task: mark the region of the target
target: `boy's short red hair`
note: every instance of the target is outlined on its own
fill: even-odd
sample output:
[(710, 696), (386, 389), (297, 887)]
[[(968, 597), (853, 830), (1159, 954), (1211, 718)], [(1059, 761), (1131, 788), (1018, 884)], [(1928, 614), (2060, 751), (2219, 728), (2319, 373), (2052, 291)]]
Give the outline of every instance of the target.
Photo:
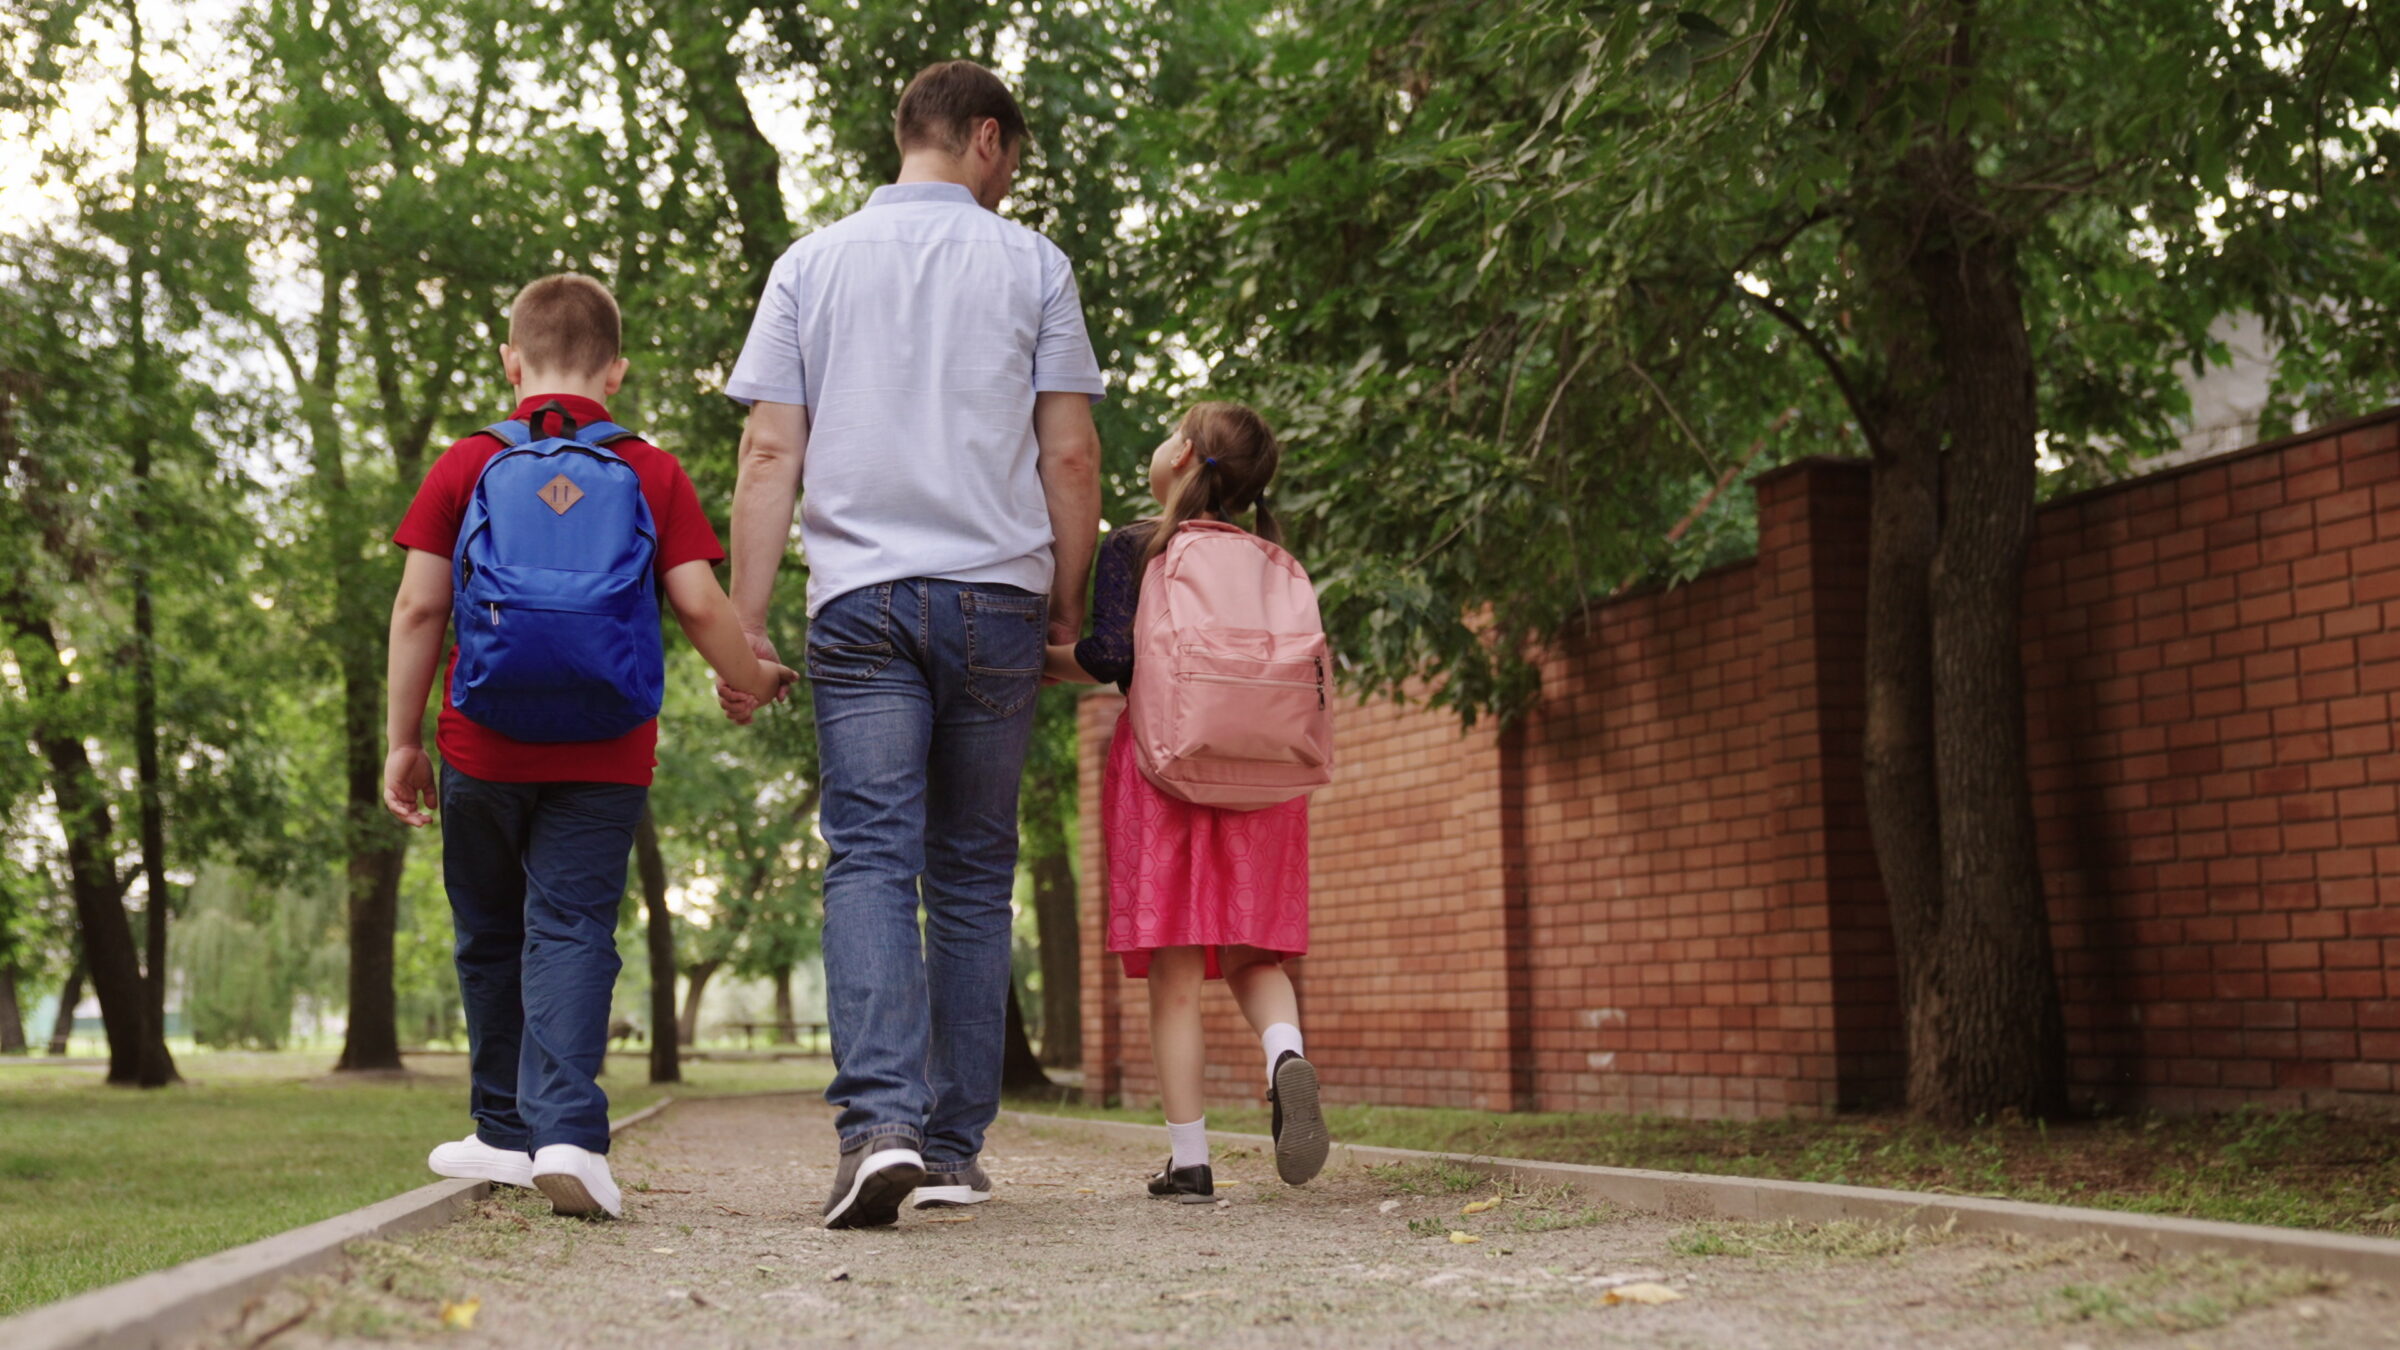
[(612, 294), (600, 281), (579, 273), (561, 273), (540, 278), (524, 287), (511, 302), (508, 339), (526, 365), (548, 372), (581, 376), (596, 374), (621, 357), (621, 314)]

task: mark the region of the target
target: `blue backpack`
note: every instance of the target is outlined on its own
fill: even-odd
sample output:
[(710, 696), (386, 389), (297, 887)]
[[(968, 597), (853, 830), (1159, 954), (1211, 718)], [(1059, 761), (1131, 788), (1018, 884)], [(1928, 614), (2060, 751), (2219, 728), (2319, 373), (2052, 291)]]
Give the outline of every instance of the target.
[[(580, 427), (553, 401), (522, 422), (506, 421), (486, 429), (507, 447), (485, 465), (470, 498), (453, 561), (454, 616), (459, 652), (450, 694), (454, 707), (474, 722), (515, 740), (545, 743), (603, 740), (623, 736), (659, 714), (665, 687), (656, 576), (657, 529), (636, 473), (608, 444), (632, 435), (612, 422)], [(546, 414), (555, 416), (558, 434), (535, 438)]]

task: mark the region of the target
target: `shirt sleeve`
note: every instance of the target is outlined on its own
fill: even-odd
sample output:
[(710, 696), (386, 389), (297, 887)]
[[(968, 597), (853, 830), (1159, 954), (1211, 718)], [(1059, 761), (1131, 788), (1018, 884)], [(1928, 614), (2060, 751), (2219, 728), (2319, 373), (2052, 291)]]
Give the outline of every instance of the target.
[(1100, 550), (1095, 581), (1091, 633), (1076, 644), (1075, 658), (1085, 671), (1103, 683), (1129, 684), (1134, 669), (1133, 630), (1139, 600), (1140, 576), (1137, 570), (1150, 530), (1136, 525), (1112, 532)]
[(713, 564), (723, 561), (725, 553), (699, 499), (694, 484), (679, 462), (668, 456), (669, 474), (664, 490), (664, 512), (653, 512), (658, 530), (657, 570), (661, 574), (688, 561), (702, 561)]
[(469, 456), (459, 452), (476, 438), (468, 437), (434, 460), (393, 537), (397, 546), (451, 557), (454, 552), (473, 483), (465, 470)]
[(800, 270), (794, 254), (788, 251), (774, 265), (744, 345), (726, 385), (726, 395), (747, 406), (763, 401), (808, 406), (809, 386), (799, 332), (800, 317), (804, 307), (800, 289)]
[(1105, 394), (1105, 380), (1089, 340), (1072, 267), (1063, 251), (1044, 240), (1043, 313), (1036, 343), (1033, 377), (1034, 392), (1081, 392), (1097, 400)]

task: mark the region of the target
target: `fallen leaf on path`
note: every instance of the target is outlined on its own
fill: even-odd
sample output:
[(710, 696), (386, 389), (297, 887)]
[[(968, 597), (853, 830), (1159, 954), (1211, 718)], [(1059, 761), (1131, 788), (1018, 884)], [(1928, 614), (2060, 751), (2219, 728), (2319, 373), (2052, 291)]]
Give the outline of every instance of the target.
[(828, 1282), (842, 1282), (851, 1280), (850, 1272), (845, 1268), (838, 1268), (826, 1276)]
[(773, 1275), (780, 1273), (773, 1267), (763, 1264), (754, 1265), (754, 1270), (762, 1274)]
[(970, 1214), (964, 1215), (942, 1216), (929, 1216), (922, 1222), (942, 1224), (970, 1223), (975, 1221), (975, 1216)]
[(1453, 1230), (1448, 1234), (1448, 1239), (1452, 1244), (1461, 1245), (1480, 1243), (1482, 1240), (1479, 1236), (1459, 1230)]
[(455, 1301), (445, 1301), (440, 1305), (439, 1316), (441, 1324), (446, 1328), (463, 1331), (471, 1330), (480, 1306), (480, 1298), (469, 1298)]
[(1401, 1202), (1397, 1199), (1386, 1199), (1379, 1206), (1379, 1212), (1383, 1214), (1391, 1214), (1401, 1207)]
[(1221, 1179), (1214, 1182), (1215, 1185), (1222, 1187), (1238, 1186), (1244, 1183), (1234, 1179)]
[(1685, 1295), (1662, 1284), (1645, 1282), (1624, 1285), (1605, 1292), (1601, 1300), (1603, 1305), (1614, 1305), (1627, 1303), (1657, 1305), (1685, 1299)]
[(2363, 1216), (2364, 1221), (2378, 1223), (2400, 1223), (2400, 1202)]
[(1193, 1302), (1205, 1299), (1232, 1296), (1233, 1291), (1219, 1288), (1209, 1288), (1168, 1295), (1169, 1298), (1178, 1301)]
[(684, 1195), (693, 1194), (693, 1190), (683, 1189), (673, 1189), (642, 1186), (638, 1188), (644, 1193), (651, 1194)]
[(1484, 1200), (1471, 1202), (1461, 1207), (1460, 1214), (1465, 1215), (1472, 1215), (1484, 1213), (1497, 1207), (1503, 1202), (1498, 1196)]
[(655, 1247), (650, 1249), (653, 1254), (669, 1255), (676, 1254), (676, 1249), (663, 1247)]
[(720, 1203), (713, 1207), (728, 1215), (747, 1217), (747, 1212)]
[(1089, 1195), (1098, 1193), (1095, 1188), (1077, 1188), (1075, 1193), (1081, 1195)]
[(696, 1291), (689, 1291), (688, 1297), (693, 1304), (702, 1307), (710, 1307), (714, 1305)]

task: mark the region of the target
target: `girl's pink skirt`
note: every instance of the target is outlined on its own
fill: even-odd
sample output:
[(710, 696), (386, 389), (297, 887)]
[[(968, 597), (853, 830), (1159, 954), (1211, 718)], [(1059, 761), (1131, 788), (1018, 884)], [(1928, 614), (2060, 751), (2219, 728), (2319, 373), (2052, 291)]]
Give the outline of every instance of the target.
[(1284, 957), (1306, 954), (1308, 935), (1308, 818), (1306, 797), (1255, 811), (1233, 811), (1188, 803), (1161, 793), (1140, 773), (1126, 715), (1119, 716), (1104, 774), (1102, 812), (1107, 857), (1108, 907), (1107, 951), (1121, 955), (1129, 978), (1146, 978), (1152, 952), (1163, 947), (1204, 946), (1208, 979), (1220, 978), (1219, 946), (1249, 946)]

